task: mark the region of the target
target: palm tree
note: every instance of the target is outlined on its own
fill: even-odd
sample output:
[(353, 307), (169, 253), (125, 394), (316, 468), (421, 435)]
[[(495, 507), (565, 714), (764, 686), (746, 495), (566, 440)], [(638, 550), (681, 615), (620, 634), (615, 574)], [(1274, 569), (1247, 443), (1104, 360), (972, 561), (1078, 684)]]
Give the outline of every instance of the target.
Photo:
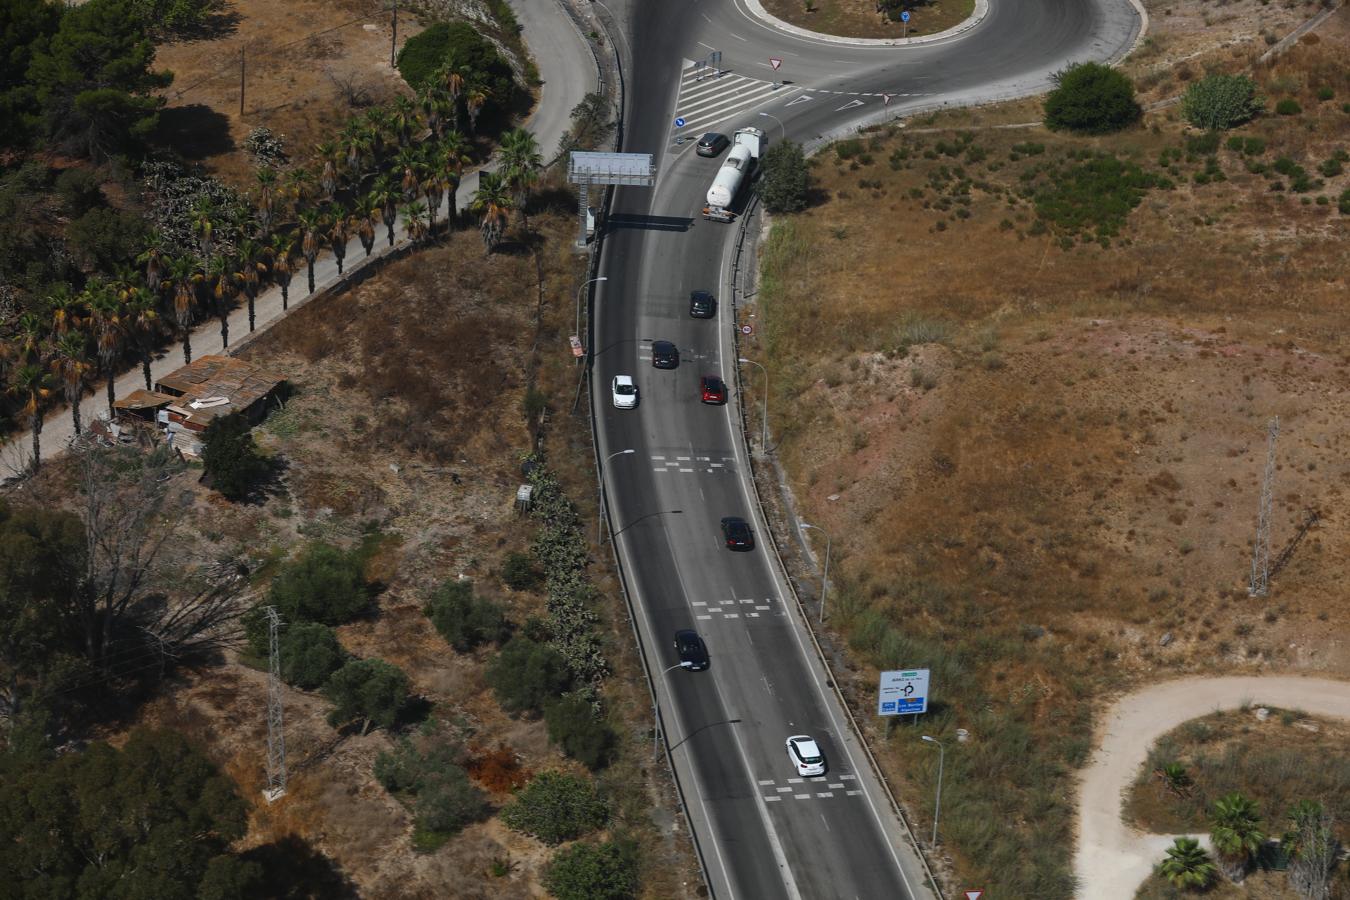
[(430, 82), (419, 95), (418, 99), (427, 124), (436, 139), (440, 139), (444, 127), (446, 114), (450, 112), (451, 104), (446, 90)]
[(394, 99), (390, 112), (391, 124), (399, 146), (404, 147), (410, 142), (413, 132), (418, 126), (417, 104), (412, 98), (402, 95)]
[(270, 233), (275, 205), (275, 195), (278, 178), (276, 171), (270, 167), (264, 166), (255, 171), (255, 179), (258, 185), (258, 218), (264, 234)]
[(476, 132), (476, 122), (491, 94), (487, 88), (479, 85), (475, 85), (470, 87), (465, 96), (465, 103), (470, 121), (470, 132)]
[(151, 236), (149, 247), (137, 256), (137, 262), (145, 265), (145, 280), (146, 288), (153, 294), (158, 294), (163, 271), (164, 256), (161, 248), (163, 237), (156, 231)]
[(132, 286), (126, 290), (123, 299), (125, 330), (133, 336), (141, 363), (143, 375), (147, 391), (152, 390), (151, 362), (151, 353), (156, 333), (158, 316), (156, 299), (153, 293), (146, 289), (138, 286)]
[(389, 246), (393, 247), (395, 238), (394, 229), (397, 215), (398, 191), (394, 186), (388, 173), (379, 175), (373, 185), (372, 195), (379, 206), (382, 223), (386, 226)]
[(326, 236), (330, 248), (336, 260), (340, 276), (342, 276), (347, 245), (350, 239), (352, 224), (350, 218), (340, 209), (333, 206), (330, 210), (330, 223)]
[(92, 366), (88, 353), (88, 337), (84, 332), (70, 331), (56, 339), (51, 346), (51, 354), (53, 369), (62, 383), (66, 400), (71, 410), (74, 431), (77, 436), (82, 433), (80, 404)]
[(1185, 766), (1179, 763), (1174, 762), (1164, 764), (1154, 770), (1154, 776), (1167, 791), (1178, 797), (1189, 797), (1192, 780)]
[(322, 164), (319, 179), (320, 186), (326, 199), (332, 199), (337, 189), (337, 171), (336, 160), (338, 151), (335, 143), (330, 141), (318, 143), (314, 148), (317, 158)]
[(1240, 793), (1234, 792), (1216, 801), (1211, 814), (1211, 839), (1218, 856), (1219, 864), (1225, 875), (1236, 883), (1240, 883), (1245, 876), (1250, 860), (1265, 842), (1266, 837), (1260, 828), (1260, 816), (1257, 804)]
[(83, 327), (87, 314), (87, 310), (84, 297), (72, 292), (67, 284), (57, 284), (46, 300), (52, 324), (52, 332), (60, 336), (71, 330), (77, 330)]
[(200, 235), (200, 253), (203, 259), (209, 259), (212, 254), (214, 223), (216, 211), (213, 203), (208, 197), (202, 196), (194, 204), (191, 211), (193, 231)]
[(467, 83), (465, 72), (464, 68), (448, 66), (442, 70), (441, 79), (451, 103), (451, 109), (454, 120), (454, 126), (457, 131), (460, 124), (460, 101)]
[(433, 164), (444, 174), (450, 201), (447, 217), (452, 223), (458, 218), (456, 195), (465, 167), (470, 164), (469, 145), (463, 134), (457, 131), (451, 131), (440, 141), (437, 152), (433, 157)]
[(267, 270), (262, 247), (255, 241), (246, 238), (241, 240), (238, 248), (239, 260), (239, 284), (246, 297), (250, 334), (255, 330), (255, 301), (261, 287), (261, 277)]
[(380, 208), (380, 204), (373, 193), (368, 193), (358, 197), (355, 202), (352, 214), (352, 219), (358, 237), (365, 252), (367, 258), (372, 254), (375, 237), (375, 224)]
[(382, 107), (374, 107), (365, 111), (364, 124), (371, 151), (377, 163), (384, 154), (387, 143), (387, 137), (392, 131), (391, 117), (387, 110)]
[(538, 183), (543, 162), (535, 136), (520, 127), (508, 131), (501, 137), (501, 165), (508, 187), (512, 190), (516, 207), (521, 213), (524, 226), (528, 231), (528, 221), (526, 213), (526, 203), (530, 191)]
[(299, 217), (302, 234), (302, 253), (307, 262), (308, 293), (313, 294), (315, 290), (314, 263), (320, 249), (322, 237), (326, 225), (322, 212), (318, 209), (309, 209), (300, 213)]
[(293, 264), (295, 249), (295, 240), (291, 234), (277, 233), (273, 235), (267, 250), (271, 280), (278, 285), (282, 293), (283, 311), (288, 310), (288, 297), (289, 285), (293, 276)]
[(222, 343), (222, 350), (228, 348), (229, 327), (228, 317), (239, 290), (240, 270), (236, 260), (222, 255), (209, 260), (206, 270), (206, 277), (210, 287), (211, 304), (219, 320)]
[(417, 242), (425, 238), (430, 232), (428, 223), (426, 206), (418, 201), (404, 206), (402, 212), (405, 221), (404, 226), (405, 232), (411, 241)]
[(1174, 886), (1183, 889), (1203, 890), (1213, 882), (1216, 875), (1216, 867), (1210, 860), (1208, 854), (1199, 844), (1198, 840), (1188, 837), (1178, 837), (1166, 852), (1166, 858), (1157, 866), (1157, 871)]
[(26, 362), (15, 370), (8, 391), (21, 401), (20, 415), (27, 417), (32, 438), (33, 457), (32, 471), (36, 472), (40, 465), (40, 435), (43, 423), (43, 414), (46, 403), (52, 392), (51, 382), (52, 376), (45, 366), (38, 362)]
[(40, 356), (43, 343), (48, 333), (44, 320), (35, 313), (28, 312), (20, 315), (16, 321), (14, 337), (12, 345), (17, 351), (16, 355), (24, 362), (36, 362)]
[(182, 334), (184, 364), (190, 364), (192, 357), (190, 340), (195, 308), (195, 287), (202, 277), (197, 260), (193, 256), (186, 255), (168, 259), (165, 268), (165, 283), (173, 289), (173, 309), (175, 321)]
[(485, 256), (489, 254), (501, 240), (509, 220), (511, 201), (505, 182), (500, 173), (479, 171), (479, 186), (475, 193), (471, 202), (471, 210), (480, 216), (480, 228), (485, 248)]
[(364, 161), (371, 148), (371, 140), (369, 131), (361, 119), (352, 117), (339, 135), (339, 145), (345, 157), (346, 169), (353, 185), (359, 185)]
[(404, 202), (412, 199), (417, 193), (420, 183), (420, 177), (425, 168), (420, 150), (415, 147), (403, 147), (394, 159), (395, 168), (401, 171), (400, 185)]
[(1311, 900), (1329, 900), (1331, 893), (1331, 878), (1341, 850), (1335, 831), (1333, 818), (1320, 802), (1303, 800), (1294, 804), (1288, 812), (1289, 828), (1280, 840), (1289, 857), (1288, 878), (1290, 885), (1299, 896)]
[(114, 416), (116, 362), (120, 354), (125, 337), (124, 310), (124, 291), (121, 295), (109, 286), (101, 286), (92, 290), (89, 302), (92, 313), (96, 349), (101, 368), (105, 376), (109, 419)]
[(437, 165), (425, 166), (421, 186), (425, 197), (429, 232), (434, 232), (436, 223), (436, 216), (443, 201), (448, 187), (447, 175)]
[(314, 181), (312, 173), (302, 167), (297, 167), (287, 172), (284, 181), (285, 194), (290, 198), (293, 206), (297, 206), (309, 197), (312, 192)]

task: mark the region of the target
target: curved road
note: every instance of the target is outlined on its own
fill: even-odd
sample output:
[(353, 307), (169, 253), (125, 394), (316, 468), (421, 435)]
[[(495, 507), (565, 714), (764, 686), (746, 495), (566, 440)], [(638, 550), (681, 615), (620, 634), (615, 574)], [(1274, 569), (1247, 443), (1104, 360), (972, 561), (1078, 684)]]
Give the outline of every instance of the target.
[(1122, 794), (1129, 788), (1153, 744), (1163, 735), (1187, 721), (1218, 711), (1239, 708), (1246, 704), (1296, 708), (1311, 714), (1350, 719), (1350, 682), (1314, 678), (1233, 676), (1214, 678), (1192, 678), (1169, 682), (1123, 697), (1108, 712), (1101, 730), (1101, 744), (1082, 776), (1079, 794), (1079, 844), (1075, 863), (1080, 895), (1098, 900), (1131, 900), (1176, 835), (1143, 834), (1121, 821)]
[[(728, 253), (736, 228), (698, 219), (705, 193), (720, 161), (700, 159), (675, 139), (674, 119), (684, 117), (688, 136), (758, 124), (775, 141), (782, 133), (811, 145), (871, 119), (933, 106), (997, 99), (1040, 91), (1054, 71), (1075, 60), (1117, 58), (1130, 48), (1139, 21), (1127, 0), (997, 0), (985, 22), (953, 40), (900, 48), (844, 46), (775, 32), (731, 0), (633, 1), (620, 47), (627, 55), (628, 120), (624, 151), (653, 153), (659, 172), (655, 188), (619, 188), (607, 226), (591, 337), (592, 399), (608, 516), (666, 725), (664, 738), (683, 791), (711, 888), (718, 898), (930, 897), (915, 851), (873, 777), (815, 656), (772, 552), (736, 553), (722, 549), (718, 521), (722, 516), (741, 515), (766, 534), (748, 482), (749, 466), (734, 407), (703, 406), (697, 395), (700, 374), (716, 373), (735, 385), (734, 311), (724, 303), (713, 321), (688, 317), (688, 291), (704, 287), (728, 298)], [(784, 738), (805, 731), (820, 740), (831, 768), (823, 779), (799, 780), (785, 756)], [(708, 642), (713, 666), (698, 674), (677, 669), (670, 636), (683, 627), (696, 627)], [(639, 409), (619, 412), (609, 402), (609, 379), (619, 373), (635, 374), (642, 395)], [(651, 339), (675, 341), (683, 358), (677, 371), (657, 371), (649, 364)], [(720, 50), (722, 75), (697, 82), (685, 63)]]

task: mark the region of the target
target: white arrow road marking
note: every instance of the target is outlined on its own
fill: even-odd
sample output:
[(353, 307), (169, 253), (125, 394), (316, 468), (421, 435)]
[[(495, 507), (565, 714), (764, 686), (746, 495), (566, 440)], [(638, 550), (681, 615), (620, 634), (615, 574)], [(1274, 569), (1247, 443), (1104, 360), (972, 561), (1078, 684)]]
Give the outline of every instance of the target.
[(813, 99), (811, 96), (804, 94), (784, 105), (790, 106), (809, 101)]
[(855, 99), (835, 110), (836, 111), (840, 111), (864, 105), (864, 101)]

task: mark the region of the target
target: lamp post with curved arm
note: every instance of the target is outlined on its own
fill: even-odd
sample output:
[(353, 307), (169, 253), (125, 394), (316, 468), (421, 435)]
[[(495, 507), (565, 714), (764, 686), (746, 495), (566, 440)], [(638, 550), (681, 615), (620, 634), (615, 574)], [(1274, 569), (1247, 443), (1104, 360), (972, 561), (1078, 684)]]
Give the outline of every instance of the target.
[(820, 620), (823, 625), (825, 619), (828, 584), (828, 580), (832, 542), (831, 537), (828, 532), (818, 526), (804, 522), (800, 523), (803, 528), (815, 530), (821, 532), (827, 538), (827, 544), (822, 582)]
[(938, 828), (942, 787), (943, 773), (945, 761), (945, 748), (942, 742), (932, 736), (922, 735), (922, 741), (938, 746), (940, 754), (939, 770), (937, 784), (932, 840), (932, 846), (936, 848), (938, 837)]
[(574, 333), (580, 336), (580, 301), (583, 290), (590, 285), (599, 282), (604, 282), (608, 280), (608, 276), (600, 276), (589, 280), (580, 285), (576, 294), (576, 319)]
[(604, 465), (606, 465), (617, 456), (634, 454), (637, 450), (630, 448), (613, 452), (606, 457), (599, 473), (599, 503), (597, 513), (597, 546), (603, 542), (603, 526), (605, 519), (604, 499), (605, 483)]
[(761, 439), (763, 448), (766, 454), (768, 450), (767, 439), (767, 411), (768, 389), (768, 372), (762, 364), (746, 358), (739, 358), (738, 363), (753, 365), (760, 369), (764, 376), (764, 395), (762, 403), (762, 435)]

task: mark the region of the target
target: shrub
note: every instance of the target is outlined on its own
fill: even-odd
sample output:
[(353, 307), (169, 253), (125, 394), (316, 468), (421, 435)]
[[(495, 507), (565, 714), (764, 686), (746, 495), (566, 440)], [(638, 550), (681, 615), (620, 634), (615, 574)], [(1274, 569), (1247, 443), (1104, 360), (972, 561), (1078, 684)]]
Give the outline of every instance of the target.
[(1278, 115), (1285, 116), (1293, 116), (1301, 113), (1302, 109), (1299, 103), (1292, 98), (1283, 98), (1276, 104), (1275, 111)]
[(432, 596), (424, 608), (424, 612), (444, 639), (457, 651), (466, 652), (484, 643), (504, 641), (509, 635), (509, 624), (499, 606), (489, 599), (474, 596), (472, 581), (451, 579), (443, 583)]
[(1319, 101), (1325, 102), (1333, 99), (1335, 95), (1334, 89), (1329, 86), (1322, 86), (1317, 89), (1316, 96)]
[(1186, 149), (1188, 154), (1199, 155), (1207, 155), (1215, 153), (1219, 149), (1220, 137), (1217, 131), (1206, 131), (1199, 135), (1191, 135), (1186, 137)]
[(1211, 74), (1189, 86), (1183, 96), (1180, 110), (1183, 118), (1194, 127), (1210, 130), (1223, 130), (1232, 128), (1249, 120), (1263, 109), (1263, 101), (1257, 96), (1255, 83), (1247, 76), (1237, 75)]
[(1346, 215), (1350, 215), (1350, 187), (1342, 192), (1338, 199), (1338, 209), (1341, 214)]
[(502, 579), (508, 588), (514, 591), (531, 590), (539, 585), (541, 578), (540, 573), (529, 554), (518, 552), (511, 552), (505, 559), (502, 569)]
[(1125, 75), (1107, 66), (1095, 63), (1083, 63), (1072, 66), (1054, 76), (1057, 86), (1047, 97), (1044, 104), (1046, 125), (1051, 129), (1090, 134), (1101, 134), (1123, 129), (1138, 120), (1142, 112), (1134, 97), (1134, 86)]
[(518, 89), (511, 66), (501, 56), (494, 45), (466, 22), (434, 24), (408, 40), (398, 55), (397, 66), (405, 81), (415, 89), (421, 89), (447, 67), (459, 69), (468, 83), (475, 83), (486, 89), (489, 98), (483, 109), (505, 110), (512, 107), (517, 99)]
[(422, 729), (415, 742), (407, 738), (401, 740), (394, 751), (380, 753), (374, 764), (374, 775), (384, 788), (406, 802), (411, 797), (416, 829), (415, 841), (421, 849), (430, 849), (468, 824), (481, 818), (489, 811), (484, 794), (471, 783), (463, 766), (464, 756), (460, 745), (441, 736), (434, 729)]
[(501, 813), (502, 821), (513, 830), (536, 837), (546, 844), (554, 845), (577, 838), (603, 827), (609, 819), (609, 805), (598, 793), (594, 784), (587, 779), (557, 772), (545, 772), (534, 778)]
[(325, 624), (300, 622), (285, 628), (279, 638), (279, 651), (281, 659), (281, 676), (287, 683), (302, 689), (313, 690), (325, 684), (331, 675), (343, 665), (345, 655), (332, 629)]
[(91, 209), (69, 223), (66, 230), (66, 239), (80, 265), (89, 270), (98, 271), (110, 271), (134, 256), (145, 244), (147, 228), (143, 219), (134, 212), (99, 206)]
[(525, 636), (517, 636), (508, 642), (487, 669), (486, 680), (493, 688), (502, 709), (514, 713), (541, 710), (548, 700), (561, 694), (568, 686), (570, 680), (567, 665), (561, 654), (550, 645), (538, 643)]
[(203, 459), (205, 474), (214, 489), (231, 502), (246, 499), (256, 486), (267, 474), (269, 464), (259, 453), (253, 440), (250, 424), (237, 412), (211, 421), (204, 435)]
[(631, 848), (611, 841), (600, 844), (579, 843), (558, 852), (546, 869), (543, 881), (548, 891), (559, 900), (627, 900), (637, 895), (638, 888), (637, 865)]
[(421, 784), (417, 790), (414, 811), (417, 829), (445, 835), (454, 834), (467, 825), (481, 818), (488, 808), (483, 793), (470, 782), (464, 769), (452, 765), (441, 770), (432, 778)]
[(557, 699), (546, 705), (545, 718), (550, 740), (561, 748), (565, 753), (593, 770), (601, 768), (607, 764), (616, 741), (614, 732), (584, 696), (572, 694)]
[(1158, 179), (1145, 173), (1136, 165), (1108, 156), (1086, 161), (1062, 174), (1035, 195), (1036, 213), (1070, 235), (1091, 227), (1099, 237), (1116, 235), (1133, 208), (1140, 203), (1147, 189), (1158, 185)]
[(101, 188), (100, 180), (93, 170), (79, 165), (63, 171), (56, 179), (54, 185), (57, 193), (61, 199), (67, 215), (73, 218), (80, 216), (96, 207), (104, 205), (104, 199)]
[(863, 152), (863, 145), (861, 141), (857, 139), (845, 139), (836, 143), (834, 148), (838, 159), (841, 161), (849, 160)]
[(329, 716), (329, 722), (336, 727), (360, 719), (364, 721), (360, 732), (364, 735), (371, 725), (388, 728), (394, 724), (408, 697), (408, 679), (400, 669), (382, 660), (372, 658), (349, 662), (331, 676), (324, 689), (325, 694), (336, 706)]
[(769, 212), (798, 212), (807, 206), (810, 187), (810, 173), (801, 145), (790, 141), (773, 145), (763, 156), (764, 173), (760, 188), (761, 196)]
[(323, 543), (309, 544), (299, 558), (286, 564), (274, 580), (270, 590), (270, 599), (286, 621), (292, 623), (310, 621), (333, 625), (343, 624), (363, 610), (369, 604), (369, 590), (364, 580), (359, 555)]

